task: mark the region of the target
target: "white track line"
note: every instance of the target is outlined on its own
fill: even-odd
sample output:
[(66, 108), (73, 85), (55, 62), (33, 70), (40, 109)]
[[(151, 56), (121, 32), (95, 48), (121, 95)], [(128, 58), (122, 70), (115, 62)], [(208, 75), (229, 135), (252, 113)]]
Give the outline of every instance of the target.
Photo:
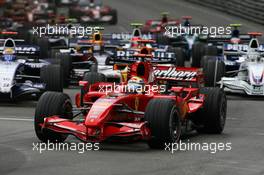
[(11, 121), (28, 121), (32, 122), (33, 120), (34, 119), (26, 118), (18, 118), (13, 117), (9, 118), (0, 118), (0, 120)]

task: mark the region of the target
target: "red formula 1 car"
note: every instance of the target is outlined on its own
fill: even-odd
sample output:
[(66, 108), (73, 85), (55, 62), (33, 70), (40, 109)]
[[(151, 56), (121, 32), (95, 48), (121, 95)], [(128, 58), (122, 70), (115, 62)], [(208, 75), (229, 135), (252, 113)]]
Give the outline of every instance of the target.
[(72, 17), (78, 19), (80, 23), (91, 24), (96, 24), (107, 23), (111, 25), (116, 25), (118, 21), (118, 17), (117, 10), (110, 7), (111, 6), (103, 5), (103, 4), (101, 0), (89, 0), (91, 1), (84, 0), (80, 0), (78, 5), (70, 9), (70, 17)]
[(176, 26), (180, 24), (180, 20), (178, 19), (170, 19), (167, 12), (164, 12), (160, 15), (162, 15), (162, 18), (157, 20), (152, 20), (154, 19), (148, 20), (147, 20), (145, 24), (142, 28), (142, 33), (147, 33), (158, 34), (164, 32), (165, 32), (165, 26), (169, 25)]
[[(140, 52), (134, 56), (139, 58), (139, 61), (129, 65), (127, 75), (129, 80), (118, 85), (111, 83), (98, 82), (88, 86), (89, 82), (81, 81), (82, 91), (77, 94), (75, 99), (76, 107), (72, 107), (71, 101), (68, 95), (61, 93), (48, 92), (42, 95), (37, 105), (35, 113), (35, 131), (38, 138), (42, 141), (61, 142), (65, 140), (69, 134), (76, 136), (79, 139), (86, 142), (101, 142), (107, 140), (127, 140), (131, 141), (140, 140), (146, 140), (151, 148), (164, 148), (165, 143), (173, 143), (178, 141), (183, 131), (189, 131), (195, 129), (200, 132), (220, 134), (224, 129), (226, 114), (226, 97), (222, 89), (216, 88), (205, 88), (201, 87), (203, 83), (203, 75), (198, 69), (190, 68), (179, 68), (167, 66), (155, 66), (143, 59), (147, 57), (152, 57), (151, 51), (146, 48), (142, 48)], [(95, 80), (99, 80), (100, 74), (92, 72), (85, 75), (94, 77)], [(78, 111), (75, 115), (72, 111)]]

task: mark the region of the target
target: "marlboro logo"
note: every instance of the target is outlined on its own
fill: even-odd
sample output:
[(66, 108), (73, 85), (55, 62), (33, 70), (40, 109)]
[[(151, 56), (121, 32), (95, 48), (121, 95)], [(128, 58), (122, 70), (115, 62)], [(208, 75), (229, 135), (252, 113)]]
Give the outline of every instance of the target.
[(168, 79), (183, 80), (191, 80), (196, 77), (197, 73), (198, 72), (190, 71), (177, 71), (175, 67), (172, 67), (167, 70), (159, 70), (159, 69), (154, 71), (154, 75), (158, 78)]

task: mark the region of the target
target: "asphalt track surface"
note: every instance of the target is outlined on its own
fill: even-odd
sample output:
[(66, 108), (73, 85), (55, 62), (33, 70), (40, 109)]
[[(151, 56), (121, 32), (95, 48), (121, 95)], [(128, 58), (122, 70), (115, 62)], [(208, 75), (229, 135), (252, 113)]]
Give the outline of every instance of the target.
[[(142, 174), (146, 175), (165, 174), (183, 174), (190, 175), (199, 174), (203, 175), (238, 174), (243, 175), (260, 174), (264, 174), (264, 145), (264, 131), (263, 127), (264, 119), (264, 98), (253, 98), (245, 96), (242, 97), (233, 95), (228, 95), (228, 109), (226, 126), (222, 135), (198, 135), (194, 133), (183, 140), (184, 142), (207, 143), (225, 143), (232, 142), (232, 149), (229, 151), (220, 151), (214, 154), (207, 151), (178, 151), (172, 154), (168, 151), (150, 150), (145, 143), (121, 144), (115, 144), (107, 143), (100, 145), (100, 151), (85, 151), (82, 155), (76, 151), (47, 151), (40, 154), (37, 150), (33, 151), (32, 143), (38, 142), (33, 129), (33, 118), (36, 102), (21, 102), (14, 104), (4, 102), (0, 103), (0, 174), (4, 175), (8, 174), (13, 175), (42, 175), (51, 174), (76, 175), (91, 174), (106, 175), (111, 174), (115, 175), (124, 174), (138, 175)], [(118, 26), (112, 27), (106, 27), (106, 31), (114, 32), (121, 32), (130, 31), (129, 23), (135, 21), (140, 22), (150, 18), (159, 17), (160, 12), (165, 11), (169, 11), (171, 16), (179, 17), (185, 15), (190, 15), (194, 17), (194, 23), (207, 24), (211, 26), (225, 25), (236, 22), (244, 24), (244, 29), (248, 31), (263, 31), (263, 26), (258, 25), (235, 17), (181, 1), (163, 0), (110, 0), (106, 2), (118, 9), (119, 15), (119, 22)], [(73, 97), (78, 90), (76, 89), (66, 89), (65, 91)], [(76, 138), (69, 137), (66, 142), (79, 142)]]

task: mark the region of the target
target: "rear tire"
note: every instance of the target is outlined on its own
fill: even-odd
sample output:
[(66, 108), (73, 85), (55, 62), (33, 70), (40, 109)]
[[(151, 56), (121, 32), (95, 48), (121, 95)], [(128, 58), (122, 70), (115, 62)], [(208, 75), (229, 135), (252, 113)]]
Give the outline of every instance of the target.
[(40, 58), (43, 59), (48, 58), (49, 56), (49, 39), (44, 37), (42, 38), (37, 38), (37, 44), (40, 48)]
[(194, 67), (201, 67), (201, 60), (204, 54), (204, 50), (205, 44), (200, 42), (197, 42), (193, 44), (192, 49), (192, 59), (191, 66)]
[(176, 58), (175, 63), (175, 65), (180, 67), (184, 67), (185, 63), (185, 54), (183, 50), (184, 49), (177, 47), (179, 48), (174, 48), (173, 50), (175, 54)]
[(164, 34), (156, 34), (156, 40), (157, 44), (164, 45), (169, 45), (170, 43), (170, 41), (168, 37), (163, 35)]
[(218, 55), (218, 51), (217, 47), (212, 45), (213, 46), (206, 46), (204, 52), (205, 55), (210, 56), (217, 56)]
[(165, 147), (165, 143), (174, 143), (179, 141), (181, 133), (181, 122), (177, 111), (177, 107), (175, 105), (175, 101), (170, 99), (165, 99), (159, 98), (161, 99), (152, 99), (147, 105), (144, 117), (147, 122), (151, 132), (152, 137), (148, 142), (149, 147), (155, 149), (161, 149)]
[(90, 67), (90, 72), (98, 72), (98, 65), (96, 64), (92, 64)]
[(225, 65), (223, 61), (219, 60), (215, 57), (211, 56), (204, 56), (202, 61), (203, 67), (204, 76), (205, 84), (208, 87), (215, 87), (217, 82), (219, 82), (221, 79), (225, 74)]
[(100, 82), (106, 82), (106, 78), (104, 74), (95, 72), (87, 72), (84, 74), (83, 81), (88, 81), (89, 85), (89, 87), (94, 84)]
[(62, 70), (60, 65), (47, 65), (43, 67), (42, 67), (40, 71), (40, 78), (43, 83), (46, 84), (46, 91), (53, 91), (62, 92), (63, 90), (63, 83)]
[(55, 57), (56, 60), (60, 60), (60, 64), (62, 68), (63, 78), (63, 83), (64, 87), (67, 87), (69, 84), (70, 75), (72, 70), (72, 57), (68, 54), (70, 53), (57, 53)]
[(111, 11), (112, 19), (110, 22), (111, 25), (116, 25), (118, 22), (118, 15), (117, 10), (113, 10)]
[(68, 119), (72, 119), (73, 116), (72, 111), (72, 106), (71, 101), (69, 96), (63, 93), (53, 92), (45, 92), (40, 98), (36, 107), (34, 120), (34, 124), (35, 132), (37, 136), (41, 141), (46, 142), (48, 141), (53, 142), (64, 142), (68, 135), (45, 129), (43, 130), (40, 125), (44, 123), (44, 119), (45, 117), (49, 117), (54, 115), (58, 115), (62, 118)]
[(222, 89), (218, 88), (211, 88), (205, 87), (200, 89), (200, 93), (205, 95), (205, 100), (203, 108), (202, 108), (196, 112), (198, 116), (196, 117), (200, 119), (200, 124), (202, 124), (202, 127), (197, 129), (197, 132), (201, 133), (220, 134), (221, 134), (223, 130), (225, 125), (226, 115), (227, 101), (225, 93)]

